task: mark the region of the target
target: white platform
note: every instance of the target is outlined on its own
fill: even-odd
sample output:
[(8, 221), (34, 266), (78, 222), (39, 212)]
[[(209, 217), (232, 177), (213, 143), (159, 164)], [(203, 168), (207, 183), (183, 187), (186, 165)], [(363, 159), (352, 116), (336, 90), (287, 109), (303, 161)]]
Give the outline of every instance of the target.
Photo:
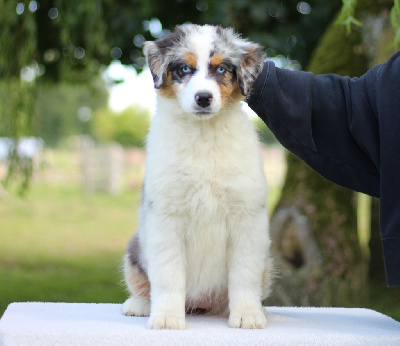
[(187, 329), (179, 331), (167, 330), (158, 331), (146, 329), (147, 317), (127, 317), (121, 314), (119, 304), (24, 303), (14, 303), (9, 305), (0, 322), (0, 346), (30, 345), (172, 345), (297, 345), (400, 345), (400, 323), (375, 311), (366, 309), (268, 307), (268, 327), (263, 330), (245, 330), (228, 328), (226, 318), (207, 316), (187, 316)]

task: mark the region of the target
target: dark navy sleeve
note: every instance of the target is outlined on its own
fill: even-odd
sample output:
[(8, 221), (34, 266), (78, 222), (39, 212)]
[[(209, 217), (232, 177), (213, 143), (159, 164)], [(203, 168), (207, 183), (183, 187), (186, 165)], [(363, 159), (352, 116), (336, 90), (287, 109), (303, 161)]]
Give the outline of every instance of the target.
[[(253, 88), (253, 93), (248, 101), (249, 105), (268, 126), (280, 142), (289, 150), (304, 161), (322, 176), (344, 187), (374, 196), (379, 197), (379, 132), (376, 115), (372, 106), (368, 100), (368, 92), (366, 82), (366, 77), (352, 79), (331, 74), (315, 76), (310, 72), (293, 71), (276, 68), (273, 62), (266, 62), (262, 74), (257, 80)], [(360, 99), (356, 102), (351, 101), (353, 94)], [(357, 109), (357, 118), (353, 118), (354, 113)]]
[(381, 161), (380, 168), (380, 222), (387, 281), (389, 286), (400, 285), (400, 51), (386, 63), (382, 67), (379, 71), (376, 82), (376, 91), (377, 93), (376, 104), (379, 120), (380, 148), (380, 157)]
[(262, 73), (254, 84), (252, 93), (248, 101), (249, 105), (268, 126), (282, 144), (316, 171), (326, 178), (342, 186), (380, 198), (380, 213), (381, 231), (387, 282), (388, 286), (400, 285), (400, 51), (384, 64), (375, 67), (359, 78), (342, 77), (334, 74), (316, 75), (306, 72), (283, 70), (278, 68), (271, 62), (266, 62)]

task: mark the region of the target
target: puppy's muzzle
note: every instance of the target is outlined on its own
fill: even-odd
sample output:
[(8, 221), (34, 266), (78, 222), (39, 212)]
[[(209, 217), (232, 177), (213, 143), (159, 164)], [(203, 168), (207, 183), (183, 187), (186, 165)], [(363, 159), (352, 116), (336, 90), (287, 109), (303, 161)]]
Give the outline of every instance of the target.
[(213, 99), (213, 95), (211, 93), (207, 92), (199, 92), (195, 94), (195, 100), (198, 106), (202, 107), (203, 108), (209, 107)]

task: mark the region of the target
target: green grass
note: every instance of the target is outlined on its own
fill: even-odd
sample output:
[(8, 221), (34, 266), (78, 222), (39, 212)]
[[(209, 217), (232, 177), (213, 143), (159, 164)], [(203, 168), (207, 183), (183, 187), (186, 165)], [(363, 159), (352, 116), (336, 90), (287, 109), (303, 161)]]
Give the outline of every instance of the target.
[(57, 186), (39, 185), (35, 184), (25, 200), (10, 196), (0, 202), (0, 315), (9, 303), (19, 301), (107, 302), (122, 302), (126, 296), (121, 280), (119, 269), (125, 248), (137, 225), (136, 208), (139, 200), (139, 191), (128, 191), (118, 196), (99, 194), (87, 197), (75, 185)]
[(389, 288), (384, 285), (386, 285), (385, 281), (380, 283), (374, 283), (370, 285), (369, 290), (369, 302), (366, 307), (377, 311), (387, 315), (400, 322), (400, 287), (391, 287)]

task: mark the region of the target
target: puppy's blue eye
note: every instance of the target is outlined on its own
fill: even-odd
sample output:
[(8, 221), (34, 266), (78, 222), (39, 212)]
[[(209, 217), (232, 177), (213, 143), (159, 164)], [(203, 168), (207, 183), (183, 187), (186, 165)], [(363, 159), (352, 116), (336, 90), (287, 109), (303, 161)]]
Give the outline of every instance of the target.
[(186, 65), (182, 67), (181, 70), (184, 74), (186, 74), (191, 73), (192, 69), (188, 66)]
[(217, 73), (221, 74), (225, 73), (226, 69), (224, 67), (220, 66), (219, 66), (216, 71), (217, 71)]

